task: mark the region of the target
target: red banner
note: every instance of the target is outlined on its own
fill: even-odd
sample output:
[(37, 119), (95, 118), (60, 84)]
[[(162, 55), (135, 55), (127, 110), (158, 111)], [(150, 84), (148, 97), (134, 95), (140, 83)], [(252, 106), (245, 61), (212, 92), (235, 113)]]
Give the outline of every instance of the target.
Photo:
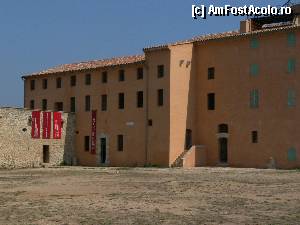
[(61, 139), (62, 133), (62, 114), (59, 112), (54, 112), (53, 115), (53, 139)]
[(43, 130), (42, 135), (43, 139), (50, 139), (51, 137), (51, 112), (43, 112)]
[(96, 120), (97, 112), (98, 111), (94, 110), (92, 112), (92, 124), (91, 139), (91, 154), (96, 154)]
[(32, 126), (31, 135), (33, 139), (39, 139), (40, 137), (40, 111), (33, 111), (32, 114), (32, 120), (31, 124)]

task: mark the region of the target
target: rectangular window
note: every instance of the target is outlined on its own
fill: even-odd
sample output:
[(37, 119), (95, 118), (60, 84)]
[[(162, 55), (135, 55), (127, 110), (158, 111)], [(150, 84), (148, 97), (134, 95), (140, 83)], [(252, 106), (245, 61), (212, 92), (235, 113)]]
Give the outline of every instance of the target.
[(295, 107), (296, 105), (296, 94), (295, 90), (290, 89), (289, 91), (288, 89), (288, 107)]
[(124, 109), (124, 102), (125, 96), (124, 98), (124, 93), (119, 93), (119, 109)]
[(250, 41), (250, 47), (253, 49), (257, 49), (259, 46), (259, 42), (257, 38), (252, 38)]
[(75, 97), (71, 97), (70, 100), (70, 112), (75, 112), (76, 110), (76, 101)]
[(35, 80), (31, 80), (30, 83), (30, 88), (31, 90), (35, 90)]
[(256, 131), (252, 131), (252, 143), (258, 143), (258, 132)]
[(107, 95), (102, 95), (101, 98), (101, 110), (103, 111), (107, 111)]
[(86, 96), (85, 97), (85, 111), (90, 111), (91, 107), (91, 99), (89, 95), (88, 95)]
[(123, 140), (123, 135), (118, 135), (117, 137), (118, 151), (123, 151), (123, 143), (124, 145)]
[(288, 46), (291, 47), (295, 47), (296, 45), (296, 34), (294, 33), (289, 33), (288, 36)]
[(250, 94), (250, 107), (253, 108), (258, 108), (259, 106), (259, 91), (256, 89), (255, 89), (251, 91)]
[(158, 65), (157, 68), (157, 72), (158, 78), (160, 78), (164, 77), (164, 65)]
[(257, 64), (251, 64), (250, 67), (250, 75), (253, 76), (257, 76), (259, 73), (259, 65)]
[(163, 89), (159, 89), (157, 92), (157, 102), (158, 106), (163, 106), (164, 102), (164, 93)]
[(214, 67), (210, 67), (209, 69), (208, 67), (208, 80), (214, 79), (215, 73), (215, 68)]
[(137, 78), (138, 80), (143, 79), (143, 68), (138, 68), (137, 71)]
[(74, 75), (70, 77), (70, 84), (72, 87), (76, 86), (76, 76)]
[(56, 112), (57, 111), (63, 111), (63, 102), (55, 102), (54, 107)]
[(35, 107), (35, 102), (36, 101), (32, 100), (30, 102), (30, 108), (32, 111)]
[(137, 106), (138, 108), (142, 108), (143, 106), (143, 91), (138, 91), (137, 94)]
[(152, 119), (149, 119), (148, 122), (148, 126), (153, 126), (153, 122)]
[(59, 78), (56, 78), (56, 88), (61, 88), (62, 86), (62, 80), (59, 76)]
[(119, 70), (119, 80), (120, 82), (125, 81), (125, 71), (123, 70)]
[(47, 110), (47, 99), (43, 99), (42, 102), (42, 109), (43, 111)]
[(214, 93), (210, 93), (208, 94), (207, 95), (207, 104), (208, 110), (215, 110), (215, 95)]
[(48, 80), (47, 79), (43, 79), (42, 81), (42, 85), (43, 89), (47, 89), (48, 85)]
[(43, 163), (49, 163), (50, 161), (50, 156), (49, 145), (43, 145)]
[(107, 71), (103, 71), (105, 72), (102, 72), (102, 83), (107, 83), (108, 77), (107, 78), (108, 74)]
[(90, 149), (90, 136), (85, 136), (84, 139), (84, 150), (88, 152)]
[(288, 161), (296, 161), (297, 159), (296, 149), (293, 147), (289, 149), (288, 152)]
[(85, 77), (85, 84), (87, 85), (91, 85), (91, 74), (86, 74)]
[(295, 59), (289, 59), (288, 62), (288, 73), (294, 73), (296, 69), (296, 63)]

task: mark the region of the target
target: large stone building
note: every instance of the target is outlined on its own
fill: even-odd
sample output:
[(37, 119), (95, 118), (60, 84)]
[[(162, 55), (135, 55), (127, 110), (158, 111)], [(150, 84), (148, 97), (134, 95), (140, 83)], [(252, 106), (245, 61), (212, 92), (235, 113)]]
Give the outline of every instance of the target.
[(76, 113), (76, 138), (75, 145), (77, 161), (80, 165), (137, 166), (149, 165), (168, 166), (192, 166), (203, 165), (210, 166), (225, 165), (239, 167), (265, 167), (290, 168), (300, 167), (300, 104), (298, 97), (300, 90), (299, 76), (300, 26), (299, 8), (295, 7), (293, 15), (256, 18), (242, 21), (239, 31), (200, 36), (189, 40), (144, 49), (144, 55), (124, 57), (63, 65), (37, 73), (23, 76), (25, 93), (24, 104), (26, 108), (46, 110), (48, 109)]

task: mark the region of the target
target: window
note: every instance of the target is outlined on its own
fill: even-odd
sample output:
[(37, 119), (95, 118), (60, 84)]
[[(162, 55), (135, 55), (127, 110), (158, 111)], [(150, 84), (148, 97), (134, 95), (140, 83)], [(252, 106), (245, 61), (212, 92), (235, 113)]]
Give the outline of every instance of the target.
[(102, 72), (102, 83), (107, 83), (108, 78), (107, 77), (107, 71), (103, 71), (105, 72)]
[(218, 132), (221, 133), (228, 133), (229, 132), (228, 125), (226, 124), (222, 124), (218, 125)]
[(291, 147), (288, 151), (288, 161), (296, 161), (297, 157), (296, 150), (294, 147)]
[(210, 67), (209, 69), (208, 67), (208, 80), (214, 79), (215, 72), (215, 68), (214, 67)]
[(258, 143), (258, 132), (256, 131), (252, 131), (252, 135), (251, 133), (252, 139), (252, 143)]
[(59, 76), (59, 78), (56, 78), (56, 88), (61, 88), (62, 86), (62, 80)]
[(55, 105), (54, 109), (55, 107), (55, 111), (63, 111), (63, 102), (56, 102)]
[(125, 96), (124, 98), (124, 93), (119, 93), (119, 109), (124, 109), (124, 100)]
[(47, 99), (43, 99), (42, 102), (42, 109), (43, 111), (47, 110)]
[(75, 112), (76, 110), (76, 101), (75, 97), (71, 97), (70, 100), (70, 112)]
[(74, 75), (70, 77), (70, 84), (72, 87), (76, 86), (76, 76)]
[(296, 45), (296, 37), (295, 33), (289, 33), (288, 36), (288, 46), (291, 47), (295, 47)]
[(148, 122), (148, 126), (152, 126), (153, 124), (153, 123), (152, 119), (149, 119)]
[(118, 135), (117, 137), (118, 151), (123, 151), (123, 135)]
[(119, 70), (119, 81), (125, 81), (125, 71), (123, 70)]
[(163, 89), (159, 89), (157, 92), (157, 96), (158, 106), (163, 106), (164, 102), (164, 93)]
[(42, 87), (43, 89), (47, 89), (48, 85), (48, 80), (47, 79), (43, 79), (42, 82)]
[(49, 163), (50, 161), (50, 156), (49, 145), (43, 145), (43, 163)]
[(213, 93), (209, 93), (207, 96), (207, 104), (208, 110), (215, 110), (215, 94)]
[(30, 88), (31, 90), (35, 90), (35, 80), (31, 80), (30, 83)]
[(107, 111), (107, 95), (102, 95), (101, 98), (101, 110), (103, 111)]
[(30, 102), (30, 108), (32, 111), (35, 107), (35, 102), (36, 101), (32, 100)]
[(295, 59), (289, 59), (288, 62), (288, 73), (294, 73), (296, 68), (296, 63)]
[(251, 91), (250, 94), (250, 107), (253, 108), (258, 108), (259, 106), (259, 91), (256, 89), (255, 89)]
[(143, 68), (138, 68), (137, 71), (137, 78), (138, 80), (143, 79)]
[(88, 95), (86, 96), (85, 97), (85, 111), (90, 111), (91, 105), (91, 99), (89, 95)]
[(85, 77), (85, 84), (87, 85), (91, 85), (91, 74), (86, 74)]
[(159, 65), (158, 64), (157, 69), (158, 78), (160, 78), (164, 77), (164, 65)]
[(259, 46), (259, 42), (257, 38), (252, 38), (250, 41), (250, 47), (253, 49), (257, 49)]
[(250, 75), (253, 76), (257, 76), (259, 73), (259, 65), (257, 64), (251, 64), (250, 67)]
[(90, 149), (90, 136), (85, 136), (84, 139), (84, 150), (88, 152)]
[(187, 129), (186, 131), (185, 140), (185, 150), (189, 150), (192, 146), (192, 131), (191, 129)]
[(143, 106), (143, 91), (138, 91), (137, 94), (137, 106), (138, 108), (142, 108)]
[(296, 103), (296, 94), (295, 90), (290, 89), (289, 91), (288, 89), (288, 107), (295, 107)]

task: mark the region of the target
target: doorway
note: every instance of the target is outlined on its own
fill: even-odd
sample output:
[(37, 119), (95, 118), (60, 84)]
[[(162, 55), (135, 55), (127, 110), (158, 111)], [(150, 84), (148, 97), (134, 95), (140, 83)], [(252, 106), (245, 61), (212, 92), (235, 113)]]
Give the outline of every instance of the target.
[(220, 162), (223, 163), (227, 163), (228, 161), (228, 139), (226, 138), (219, 138), (219, 146)]
[(49, 145), (43, 145), (43, 163), (49, 163), (50, 161), (50, 160)]
[(107, 143), (106, 145), (106, 138), (104, 137), (102, 138), (100, 138), (100, 162), (101, 164), (105, 164), (106, 162), (106, 149), (107, 151), (106, 147)]

